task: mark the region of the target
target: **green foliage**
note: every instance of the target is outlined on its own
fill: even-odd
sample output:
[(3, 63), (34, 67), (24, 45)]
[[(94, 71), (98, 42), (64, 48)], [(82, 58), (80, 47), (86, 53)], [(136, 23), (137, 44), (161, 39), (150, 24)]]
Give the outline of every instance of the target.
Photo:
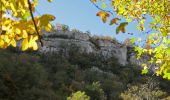
[(126, 27), (128, 24), (128, 22), (124, 22), (120, 24), (116, 29), (116, 33), (117, 35), (120, 31), (124, 33), (126, 32), (125, 26)]
[[(24, 51), (28, 49), (37, 50), (38, 48), (38, 46), (37, 41), (39, 40), (42, 46), (41, 36), (42, 34), (42, 30), (43, 30), (47, 32), (50, 32), (52, 28), (52, 26), (50, 23), (50, 21), (52, 21), (56, 18), (52, 15), (48, 14), (44, 14), (40, 16), (34, 16), (36, 6), (38, 5), (38, 0), (31, 0), (33, 1), (27, 0), (20, 0), (16, 1), (6, 0), (1, 0), (0, 2), (1, 6), (0, 21), (1, 19), (0, 36), (0, 48), (6, 48), (10, 46), (17, 47), (18, 43), (16, 42), (23, 42), (21, 43), (22, 49), (21, 47), (22, 51)], [(47, 0), (50, 2), (53, 0)]]
[(80, 33), (81, 33), (81, 31), (75, 28), (71, 30), (73, 31), (71, 32)]
[(96, 39), (92, 37), (92, 38), (89, 39), (90, 42), (94, 44), (97, 49), (100, 49), (99, 42), (96, 40), (98, 39)]
[[(69, 45), (63, 44), (63, 49), (69, 50), (66, 52), (62, 51), (58, 53), (47, 53), (43, 54), (33, 53), (23, 53), (19, 52), (11, 51), (11, 49), (7, 51), (1, 50), (0, 53), (1, 60), (0, 61), (0, 99), (13, 100), (22, 100), (26, 98), (29, 100), (60, 100), (66, 100), (70, 95), (76, 91), (84, 91), (84, 95), (85, 94), (93, 100), (106, 100), (121, 99), (120, 95), (123, 91), (127, 91), (127, 84), (134, 86), (138, 86), (138, 84), (146, 84), (148, 75), (143, 76), (140, 74), (140, 70), (135, 67), (131, 65), (123, 66), (119, 65), (116, 59), (113, 57), (109, 59), (104, 59), (102, 56), (93, 54), (87, 54), (79, 52), (79, 48), (75, 45)], [(165, 91), (167, 95), (162, 95), (161, 98), (167, 98), (169, 91), (169, 82), (164, 80), (160, 80), (160, 91)], [(152, 89), (156, 92), (157, 90)], [(83, 92), (79, 93), (82, 94)]]
[(67, 25), (62, 25), (62, 31), (67, 32), (65, 31), (69, 31), (69, 26)]
[[(135, 37), (139, 39), (135, 39), (141, 41), (131, 41), (133, 44), (134, 42), (138, 44), (138, 46), (134, 49), (138, 51), (137, 59), (139, 59), (142, 55), (146, 55), (151, 56), (150, 60), (148, 60), (143, 63), (147, 65), (148, 66), (145, 66), (143, 71), (141, 72), (144, 74), (148, 73), (147, 69), (149, 69), (149, 65), (155, 64), (154, 70), (156, 70), (156, 72), (155, 72), (157, 76), (162, 76), (162, 77), (170, 80), (170, 71), (169, 73), (170, 67), (169, 68), (170, 64), (169, 65), (170, 59), (169, 45), (170, 43), (170, 13), (170, 6), (169, 8), (170, 3), (169, 0), (147, 0), (149, 1), (143, 0), (110, 0), (110, 7), (114, 9), (109, 10), (105, 10), (106, 5), (102, 6), (108, 1), (104, 0), (91, 0), (91, 2), (101, 11), (97, 12), (97, 16), (101, 17), (103, 22), (106, 23), (107, 19), (109, 19), (110, 15), (112, 15), (115, 17), (110, 20), (110, 25), (114, 24), (119, 26), (116, 29), (116, 33), (117, 35), (120, 31), (124, 33), (126, 32), (126, 31), (125, 27), (131, 22), (135, 22), (135, 20), (138, 24), (136, 27), (136, 29), (145, 33), (146, 33), (146, 38)], [(118, 19), (119, 21), (121, 17), (122, 20), (123, 18), (128, 22), (122, 22), (118, 23)], [(142, 43), (143, 47), (139, 47)], [(101, 3), (101, 6), (97, 5)], [(117, 15), (114, 14), (116, 13)]]
[(120, 95), (123, 100), (133, 100), (131, 99), (136, 100), (145, 100), (143, 99), (153, 100), (164, 99), (162, 98), (167, 96), (166, 92), (163, 91), (159, 89), (159, 87), (158, 82), (155, 81), (151, 78), (149, 78), (145, 84), (140, 84), (129, 86), (128, 90), (123, 93), (120, 94), (122, 95)]
[(86, 94), (90, 96), (92, 100), (106, 100), (106, 97), (100, 83), (98, 82), (93, 82), (92, 84), (88, 85), (86, 85), (85, 90), (85, 92), (88, 93)]
[(69, 97), (67, 97), (67, 100), (90, 100), (90, 97), (85, 94), (85, 92), (77, 91), (79, 92), (74, 93)]
[[(25, 54), (23, 54), (19, 55), (10, 53), (4, 52), (1, 51), (1, 55), (0, 56), (4, 59), (1, 59), (0, 64), (0, 86), (1, 84), (0, 91), (0, 99), (15, 100), (22, 100), (26, 98), (27, 98), (27, 100), (47, 99), (51, 98), (50, 97), (55, 99), (57, 97), (53, 94), (55, 94), (52, 90), (51, 92), (50, 83), (47, 79), (47, 73), (43, 66), (40, 63), (36, 62), (40, 59), (39, 58), (35, 56), (33, 57), (29, 55)], [(49, 93), (45, 92), (48, 91), (49, 91)]]

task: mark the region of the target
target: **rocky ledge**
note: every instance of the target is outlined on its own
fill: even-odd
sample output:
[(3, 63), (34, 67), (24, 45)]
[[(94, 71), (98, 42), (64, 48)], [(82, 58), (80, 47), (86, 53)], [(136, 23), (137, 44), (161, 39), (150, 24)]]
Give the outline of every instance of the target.
[[(111, 57), (113, 56), (117, 58), (120, 64), (124, 66), (125, 65), (131, 63), (136, 63), (136, 57), (134, 52), (132, 49), (132, 47), (128, 47), (124, 44), (119, 43), (119, 42), (114, 39), (110, 37), (104, 36), (98, 37), (100, 36), (91, 36), (87, 33), (85, 33), (78, 31), (67, 31), (55, 30), (50, 33), (48, 33), (44, 34), (44, 40), (43, 38), (44, 44), (44, 46), (40, 48), (40, 50), (39, 51), (43, 53), (52, 52), (57, 52), (61, 50), (61, 49), (66, 49), (72, 45), (77, 45), (75, 46), (79, 47), (79, 52), (94, 53), (98, 54), (102, 56), (106, 59)], [(63, 45), (65, 45), (64, 48), (63, 47)]]

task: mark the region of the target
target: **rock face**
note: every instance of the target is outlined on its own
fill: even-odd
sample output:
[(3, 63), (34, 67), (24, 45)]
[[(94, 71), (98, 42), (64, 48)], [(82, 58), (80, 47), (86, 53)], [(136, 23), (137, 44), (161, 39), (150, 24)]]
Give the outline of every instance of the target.
[(71, 31), (65, 31), (67, 32), (59, 31), (56, 30), (52, 32), (45, 35), (43, 36), (45, 37), (43, 41), (44, 41), (44, 46), (38, 51), (43, 52), (56, 52), (60, 50), (61, 50), (62, 45), (67, 45), (67, 47), (64, 47), (65, 49), (71, 45), (76, 45), (81, 50), (78, 52), (94, 53), (99, 54), (105, 58), (107, 59), (108, 58), (113, 56), (117, 58), (120, 64), (125, 65), (128, 63), (127, 58), (127, 47), (125, 45), (121, 44), (114, 40), (108, 39), (97, 38), (91, 37), (86, 33), (77, 32)]

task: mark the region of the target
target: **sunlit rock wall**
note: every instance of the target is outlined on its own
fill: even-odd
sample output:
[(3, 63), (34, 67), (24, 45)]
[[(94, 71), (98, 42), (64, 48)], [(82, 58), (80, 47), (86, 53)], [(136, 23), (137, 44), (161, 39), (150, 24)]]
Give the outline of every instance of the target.
[[(56, 30), (52, 32), (45, 35), (44, 37), (45, 37), (43, 41), (44, 42), (44, 46), (40, 48), (40, 50), (39, 51), (44, 53), (45, 52), (57, 52), (61, 49), (61, 45), (63, 45), (63, 44), (68, 46), (74, 44), (79, 47), (80, 52), (79, 50), (78, 52), (95, 53), (101, 55), (106, 59), (111, 57), (113, 56), (117, 58), (120, 64), (125, 65), (128, 63), (127, 60), (127, 47), (125, 45), (121, 44), (114, 40), (100, 39), (96, 39), (92, 37), (89, 36), (89, 34), (81, 32), (69, 31), (58, 31)], [(67, 48), (66, 46), (65, 48)]]

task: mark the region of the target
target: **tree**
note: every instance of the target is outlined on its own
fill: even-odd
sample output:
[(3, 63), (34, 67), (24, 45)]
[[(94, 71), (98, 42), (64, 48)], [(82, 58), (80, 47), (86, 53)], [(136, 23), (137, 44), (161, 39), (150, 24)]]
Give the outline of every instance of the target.
[(90, 97), (85, 94), (84, 92), (78, 91), (74, 93), (69, 97), (67, 97), (67, 100), (90, 100)]
[[(147, 63), (142, 64), (143, 68), (144, 68), (142, 72), (144, 74), (148, 72), (148, 68), (149, 70), (153, 64), (156, 64), (155, 68), (156, 70), (156, 75), (162, 75), (164, 79), (165, 78), (169, 79), (170, 81), (170, 9), (169, 4), (170, 6), (170, 1), (168, 0), (89, 0), (100, 10), (96, 15), (100, 17), (101, 17), (102, 21), (105, 23), (112, 14), (113, 18), (114, 19), (110, 20), (110, 25), (117, 25), (116, 31), (117, 35), (120, 31), (124, 33), (126, 32), (126, 27), (129, 23), (133, 21), (137, 21), (138, 23), (137, 27), (136, 28), (140, 31), (144, 31), (146, 26), (145, 23), (148, 17), (147, 16), (151, 17), (152, 21), (149, 22), (149, 26), (148, 29), (150, 30), (144, 33), (147, 34), (147, 38), (142, 40), (140, 39), (136, 39), (139, 41), (133, 40), (131, 41), (139, 43), (144, 43), (144, 46), (136, 46), (135, 49), (138, 53), (137, 59), (141, 59), (140, 58), (142, 54), (147, 54), (152, 57), (150, 57), (150, 61), (146, 62)], [(119, 24), (118, 21), (122, 19), (120, 18), (124, 18), (126, 21)], [(114, 10), (108, 10), (105, 8), (109, 8), (109, 7), (113, 9)], [(101, 7), (100, 8), (99, 3), (101, 3)], [(109, 4), (106, 3), (110, 2), (109, 3)]]
[[(52, 27), (50, 23), (48, 23), (56, 18), (53, 15), (45, 14), (41, 16), (36, 16), (34, 17), (33, 13), (35, 12), (35, 8), (38, 4), (38, 0), (1, 0), (0, 3), (0, 8), (1, 6), (0, 13), (0, 25), (1, 23), (0, 30), (0, 48), (6, 48), (9, 46), (17, 47), (17, 43), (15, 42), (22, 42), (22, 50), (24, 51), (30, 48), (37, 51), (38, 47), (37, 41), (39, 40), (42, 46), (43, 44), (41, 40), (42, 30), (44, 30), (44, 29), (48, 32), (50, 31)], [(47, 0), (50, 2), (53, 0)]]

